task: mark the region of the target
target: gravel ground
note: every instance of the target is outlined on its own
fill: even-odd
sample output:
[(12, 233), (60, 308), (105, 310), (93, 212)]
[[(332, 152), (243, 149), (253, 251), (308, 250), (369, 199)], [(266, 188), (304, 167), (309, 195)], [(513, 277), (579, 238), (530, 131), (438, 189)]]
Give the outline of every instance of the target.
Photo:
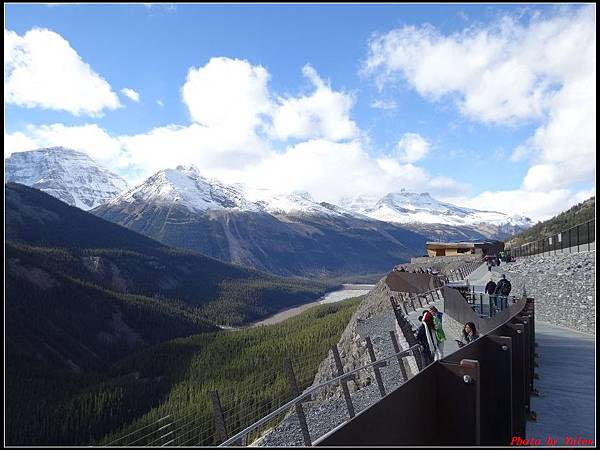
[(494, 272), (504, 273), (511, 282), (514, 295), (520, 295), (525, 287), (527, 295), (535, 299), (536, 318), (540, 320), (579, 331), (595, 335), (595, 251), (577, 253), (523, 257), (512, 263), (504, 263), (499, 267), (493, 267)]
[[(313, 442), (331, 430), (349, 419), (345, 401), (340, 387), (328, 391), (328, 401), (313, 401), (304, 403), (303, 408), (306, 417), (310, 435)], [(389, 331), (395, 329), (395, 318), (391, 312), (377, 315), (364, 320), (360, 320), (357, 324), (357, 332), (362, 336), (370, 336), (377, 359), (394, 353)], [(304, 445), (298, 419), (295, 413), (292, 413), (258, 442), (254, 445), (263, 446), (300, 446)], [(376, 402), (381, 398), (373, 370), (369, 368), (359, 372), (359, 377), (364, 385), (350, 394), (356, 414)], [(383, 384), (387, 394), (402, 384), (401, 374), (397, 359), (393, 358), (388, 366), (380, 369)], [(363, 338), (359, 344), (366, 349), (366, 342)]]

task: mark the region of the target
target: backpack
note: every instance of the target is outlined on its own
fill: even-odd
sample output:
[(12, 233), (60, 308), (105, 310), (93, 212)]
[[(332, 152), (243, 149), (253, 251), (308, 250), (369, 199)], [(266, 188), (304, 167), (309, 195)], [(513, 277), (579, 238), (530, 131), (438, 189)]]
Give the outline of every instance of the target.
[(442, 323), (438, 316), (434, 314), (433, 318), (435, 327), (435, 331), (438, 342), (444, 342), (446, 339), (446, 337), (442, 327)]

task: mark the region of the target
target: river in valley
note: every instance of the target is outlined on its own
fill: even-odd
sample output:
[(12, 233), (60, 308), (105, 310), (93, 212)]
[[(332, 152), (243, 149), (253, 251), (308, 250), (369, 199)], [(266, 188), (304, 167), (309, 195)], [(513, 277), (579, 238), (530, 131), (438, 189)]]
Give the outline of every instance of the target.
[(323, 304), (332, 303), (364, 295), (370, 291), (376, 285), (362, 284), (343, 284), (341, 289), (327, 293), (315, 301), (298, 306), (286, 309), (262, 320), (251, 324), (245, 327), (236, 327), (220, 326), (225, 330), (236, 330), (265, 325), (272, 325), (283, 321), (303, 312), (312, 307)]

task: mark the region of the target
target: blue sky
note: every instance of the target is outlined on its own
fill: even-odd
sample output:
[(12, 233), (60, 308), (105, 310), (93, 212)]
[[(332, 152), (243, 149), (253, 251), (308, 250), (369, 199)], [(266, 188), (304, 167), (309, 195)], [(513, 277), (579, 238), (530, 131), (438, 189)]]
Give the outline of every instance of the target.
[[(595, 91), (595, 6), (511, 5), (185, 5), (33, 5), (5, 4), (5, 40), (11, 44), (5, 66), (5, 144), (8, 151), (25, 151), (37, 146), (63, 145), (82, 149), (135, 184), (158, 169), (193, 162), (208, 176), (287, 190), (306, 189), (316, 198), (329, 201), (362, 194), (377, 195), (402, 188), (432, 192), (436, 197), (471, 206), (543, 218), (595, 193), (595, 102), (581, 102), (581, 87)], [(135, 102), (121, 91), (127, 87), (140, 97)], [(222, 104), (239, 113), (223, 117)], [(78, 103), (88, 92), (93, 101)], [(85, 95), (72, 93), (79, 84)]]

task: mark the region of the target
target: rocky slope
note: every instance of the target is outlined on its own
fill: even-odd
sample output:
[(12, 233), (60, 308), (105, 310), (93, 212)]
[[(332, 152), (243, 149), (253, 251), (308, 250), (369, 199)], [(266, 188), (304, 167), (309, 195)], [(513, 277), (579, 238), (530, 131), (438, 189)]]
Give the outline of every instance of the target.
[(123, 179), (100, 165), (86, 154), (81, 152), (61, 147), (53, 147), (24, 152), (14, 153), (5, 161), (5, 182), (15, 182), (39, 189), (63, 201), (68, 204), (84, 210), (89, 210), (116, 196), (127, 188), (127, 182)]
[[(364, 298), (350, 320), (337, 345), (344, 372), (369, 364), (370, 360), (365, 337), (370, 337), (377, 360), (395, 353), (389, 331), (395, 331), (400, 347), (406, 349), (408, 345), (397, 324), (389, 299), (391, 293), (383, 278)], [(303, 405), (311, 437), (313, 441), (349, 418), (340, 385), (333, 385), (312, 395), (311, 399)], [(381, 395), (372, 369), (356, 372), (354, 380), (347, 382), (356, 414), (365, 409), (377, 401)], [(294, 412), (282, 422), (263, 436), (255, 445), (262, 446), (278, 446), (303, 445), (299, 423)], [(402, 372), (395, 357), (388, 366), (381, 368), (381, 376), (386, 392), (391, 392), (403, 383)], [(328, 356), (322, 361), (313, 382), (313, 386), (336, 377), (338, 373), (331, 351)], [(409, 378), (415, 375), (418, 370), (414, 357), (410, 356), (404, 359), (404, 368)]]
[(524, 287), (528, 296), (535, 298), (536, 319), (595, 335), (595, 251), (576, 253), (567, 253), (552, 255), (518, 258), (516, 262), (503, 264), (501, 267), (492, 269), (505, 274), (512, 284), (512, 292), (516, 295), (522, 294)]

